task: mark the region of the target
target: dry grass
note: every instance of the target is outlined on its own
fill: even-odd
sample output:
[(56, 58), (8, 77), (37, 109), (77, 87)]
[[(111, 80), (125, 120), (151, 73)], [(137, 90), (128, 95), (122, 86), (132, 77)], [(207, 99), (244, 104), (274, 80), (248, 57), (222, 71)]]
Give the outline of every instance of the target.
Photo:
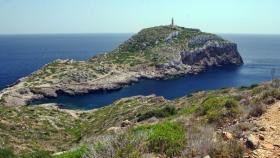
[(218, 135), (216, 135), (215, 129), (211, 126), (199, 126), (197, 127), (192, 127), (188, 130), (187, 135), (188, 135), (187, 140), (188, 144), (186, 149), (182, 152), (182, 157), (188, 157), (190, 158), (198, 156), (204, 157), (203, 156), (209, 155), (212, 157), (218, 157), (239, 158), (243, 157), (244, 148), (236, 141), (233, 140), (229, 141), (225, 141)]

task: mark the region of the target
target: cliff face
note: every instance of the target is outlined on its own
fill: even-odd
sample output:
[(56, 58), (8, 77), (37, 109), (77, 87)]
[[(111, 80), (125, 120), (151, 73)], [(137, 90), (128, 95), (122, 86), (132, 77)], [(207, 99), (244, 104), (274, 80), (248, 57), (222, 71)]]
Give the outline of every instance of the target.
[(220, 43), (216, 41), (207, 41), (201, 48), (197, 48), (193, 50), (184, 51), (180, 53), (182, 62), (183, 64), (192, 65), (198, 65), (207, 67), (225, 65), (231, 64), (240, 65), (244, 62), (243, 61), (237, 50), (237, 45), (233, 43), (228, 42), (224, 43)]
[(56, 97), (62, 93), (70, 95), (82, 94), (100, 90), (110, 90), (117, 89), (132, 82), (136, 82), (141, 78), (165, 78), (170, 76), (194, 73), (198, 73), (208, 67), (215, 66), (220, 66), (229, 64), (240, 65), (243, 63), (242, 59), (237, 50), (237, 45), (222, 38), (216, 35), (202, 32), (197, 29), (192, 29), (181, 27), (160, 26), (144, 29), (135, 35), (111, 52), (96, 56), (87, 61), (58, 60), (46, 65), (41, 69), (22, 79), (14, 85), (0, 92), (0, 103), (10, 106), (25, 105), (33, 100), (51, 97)]

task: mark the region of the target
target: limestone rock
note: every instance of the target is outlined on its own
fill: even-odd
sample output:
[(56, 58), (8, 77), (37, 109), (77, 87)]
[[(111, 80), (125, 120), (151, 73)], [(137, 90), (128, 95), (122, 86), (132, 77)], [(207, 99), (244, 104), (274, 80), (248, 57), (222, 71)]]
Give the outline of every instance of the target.
[(257, 127), (253, 127), (251, 130), (251, 131), (256, 132), (258, 132), (258, 128)]
[(127, 127), (132, 125), (133, 123), (131, 121), (127, 120), (123, 121), (122, 120), (121, 127)]
[(259, 137), (260, 140), (264, 140), (264, 138), (265, 140), (264, 135), (260, 134)]
[(198, 48), (194, 50), (190, 50), (182, 52), (181, 53), (181, 58), (183, 63), (186, 64), (191, 65), (196, 64), (204, 66), (217, 66), (225, 64), (235, 64), (239, 65), (243, 63), (243, 61), (237, 50), (237, 48), (236, 44), (230, 43), (225, 43), (221, 44), (215, 41), (208, 41), (202, 48)]
[(264, 127), (262, 127), (258, 130), (262, 131), (266, 131), (266, 128)]
[(248, 136), (247, 135), (246, 145), (248, 148), (253, 149), (253, 150), (258, 148), (259, 144), (259, 142), (257, 138), (255, 138), (255, 136), (251, 134)]
[(121, 127), (111, 127), (106, 130), (109, 132), (118, 133), (122, 130)]
[(207, 155), (202, 158), (212, 158), (208, 155)]
[(159, 121), (159, 119), (155, 117), (152, 117), (148, 119), (145, 121), (148, 123), (158, 123)]
[(240, 102), (241, 105), (248, 105), (249, 104), (249, 100), (247, 99), (241, 99)]
[(224, 140), (232, 140), (233, 139), (233, 135), (229, 132), (224, 132), (222, 133)]

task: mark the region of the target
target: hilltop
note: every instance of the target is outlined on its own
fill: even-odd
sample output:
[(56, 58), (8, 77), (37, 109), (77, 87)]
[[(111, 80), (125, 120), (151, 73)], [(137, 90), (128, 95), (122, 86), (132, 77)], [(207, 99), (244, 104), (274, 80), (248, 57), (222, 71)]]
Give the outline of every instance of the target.
[(201, 72), (210, 67), (226, 65), (230, 64), (239, 65), (243, 63), (242, 59), (238, 52), (236, 44), (229, 41), (225, 40), (218, 36), (213, 34), (202, 32), (197, 29), (193, 29), (176, 26), (159, 26), (145, 29), (144, 29), (126, 41), (117, 48), (110, 52), (95, 56), (87, 61), (61, 60), (57, 60), (44, 66), (39, 70), (26, 77), (21, 79), (13, 85), (0, 92), (0, 101), (3, 105), (10, 106), (15, 106), (26, 105), (35, 100), (45, 98), (56, 97), (61, 94), (74, 95), (88, 93), (96, 91), (117, 89), (133, 82), (137, 82), (140, 78), (149, 78), (154, 79), (159, 78), (163, 79), (175, 76)]

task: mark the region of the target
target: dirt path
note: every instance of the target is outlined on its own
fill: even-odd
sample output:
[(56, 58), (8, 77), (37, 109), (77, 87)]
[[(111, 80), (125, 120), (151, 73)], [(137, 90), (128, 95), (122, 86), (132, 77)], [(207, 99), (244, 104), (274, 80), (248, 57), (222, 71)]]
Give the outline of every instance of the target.
[(252, 156), (256, 158), (279, 158), (280, 156), (280, 102), (277, 102), (277, 103), (273, 105), (268, 108), (266, 113), (261, 116), (256, 122), (257, 125), (259, 125), (260, 129), (258, 132), (254, 133), (255, 137), (259, 139), (259, 144), (260, 142), (259, 148), (254, 151)]

